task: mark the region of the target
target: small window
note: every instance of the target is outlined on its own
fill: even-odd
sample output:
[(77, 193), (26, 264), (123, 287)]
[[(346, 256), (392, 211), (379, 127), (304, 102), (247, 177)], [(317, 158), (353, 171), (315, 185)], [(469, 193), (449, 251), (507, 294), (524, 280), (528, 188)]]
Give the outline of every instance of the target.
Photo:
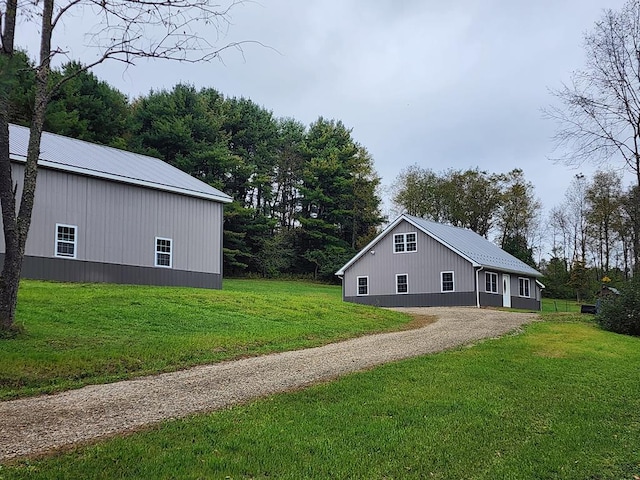
[(57, 257), (76, 258), (77, 242), (77, 226), (60, 224), (56, 224), (55, 256)]
[(530, 297), (530, 282), (528, 278), (519, 278), (519, 296), (524, 297)]
[(498, 293), (498, 288), (497, 275), (496, 273), (486, 272), (485, 275), (486, 283), (485, 287), (485, 291), (491, 293)]
[(417, 235), (414, 231), (413, 233), (399, 234), (394, 234), (394, 253), (417, 252)]
[(417, 234), (415, 233), (407, 233), (405, 237), (406, 243), (406, 251), (409, 252), (415, 252), (417, 249)]
[(399, 294), (404, 294), (408, 293), (408, 275), (406, 274), (400, 274), (396, 275), (396, 293)]
[(451, 270), (451, 272), (441, 272), (441, 292), (454, 292), (454, 274)]
[(157, 267), (172, 268), (172, 239), (156, 237), (155, 265)]
[(368, 295), (368, 277), (364, 276), (366, 277), (357, 277), (357, 295), (359, 296), (363, 296)]
[(394, 236), (394, 253), (401, 253), (405, 251), (405, 249), (404, 234), (397, 234), (395, 235)]

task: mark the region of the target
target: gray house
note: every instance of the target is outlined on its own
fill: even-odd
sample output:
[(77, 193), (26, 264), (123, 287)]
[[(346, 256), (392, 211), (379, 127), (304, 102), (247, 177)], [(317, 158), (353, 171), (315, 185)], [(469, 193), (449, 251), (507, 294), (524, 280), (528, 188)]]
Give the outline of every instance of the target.
[(498, 306), (540, 310), (542, 285), (538, 280), (540, 273), (473, 231), (441, 224), (405, 214), (399, 217), (336, 273), (342, 280), (343, 297), (345, 301), (372, 305), (405, 307), (414, 306)]
[[(222, 252), (223, 204), (231, 201), (231, 197), (158, 159), (48, 133), (43, 133), (36, 191), (31, 227), (26, 246), (22, 277), (65, 281), (168, 285), (222, 288)], [(21, 190), (29, 133), (27, 128), (10, 125), (10, 154), (14, 181), (18, 182), (18, 196)], [(0, 234), (0, 259), (5, 255), (4, 238)]]

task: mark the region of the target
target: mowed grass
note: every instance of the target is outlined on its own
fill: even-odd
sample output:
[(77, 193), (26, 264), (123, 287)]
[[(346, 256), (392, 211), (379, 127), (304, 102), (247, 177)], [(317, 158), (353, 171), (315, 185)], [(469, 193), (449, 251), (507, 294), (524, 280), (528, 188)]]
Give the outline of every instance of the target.
[(409, 317), (400, 313), (341, 302), (340, 287), (310, 283), (249, 280), (226, 280), (222, 291), (200, 289), (92, 284), (71, 284), (31, 281), (22, 281), (16, 321), (26, 332), (15, 339), (0, 340), (0, 399), (63, 390), (91, 383), (101, 383), (140, 375), (179, 369), (200, 364), (314, 346), (371, 332), (399, 329), (410, 321)]
[(203, 416), (169, 422), (144, 432), (102, 442), (42, 460), (17, 462), (0, 469), (0, 479), (47, 479), (70, 478), (99, 479), (207, 479), (493, 479), (637, 479), (640, 473), (640, 339), (605, 332), (575, 315), (576, 323), (565, 313), (558, 322), (546, 314), (547, 321), (529, 325), (525, 333), (482, 342), (478, 345), (391, 364), (297, 392), (272, 396), (246, 405)]
[[(580, 312), (580, 306), (582, 305), (574, 300), (558, 299), (542, 298), (542, 312), (571, 312), (575, 313)], [(589, 302), (582, 302), (585, 303), (591, 303)]]

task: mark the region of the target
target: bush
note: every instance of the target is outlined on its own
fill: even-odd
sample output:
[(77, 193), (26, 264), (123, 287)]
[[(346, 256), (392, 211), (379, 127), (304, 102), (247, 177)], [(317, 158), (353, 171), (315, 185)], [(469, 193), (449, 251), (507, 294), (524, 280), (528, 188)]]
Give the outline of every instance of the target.
[(620, 291), (620, 295), (613, 296), (602, 300), (596, 319), (597, 323), (605, 330), (628, 335), (640, 336), (640, 275), (636, 275), (632, 280), (623, 285)]

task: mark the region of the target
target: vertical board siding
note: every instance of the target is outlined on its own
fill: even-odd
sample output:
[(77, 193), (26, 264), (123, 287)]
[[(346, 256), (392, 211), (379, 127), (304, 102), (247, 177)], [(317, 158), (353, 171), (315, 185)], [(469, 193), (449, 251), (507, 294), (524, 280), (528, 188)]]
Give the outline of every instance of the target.
[[(173, 270), (222, 274), (222, 203), (130, 185), (41, 168), (39, 172), (31, 228), (26, 247), (26, 255), (36, 257), (53, 257), (55, 246), (55, 223), (61, 223), (78, 226), (77, 260), (100, 264), (117, 264), (155, 268), (155, 237), (172, 238)], [(21, 190), (24, 167), (19, 164), (12, 164), (14, 179)], [(4, 239), (0, 237), (0, 250), (4, 252)]]
[[(343, 273), (343, 299), (350, 302), (384, 306), (431, 306), (476, 305), (476, 270), (470, 262), (407, 222), (403, 220), (393, 229), (388, 232)], [(533, 277), (510, 273), (511, 299), (513, 308), (540, 309), (540, 289)], [(479, 272), (479, 294), (480, 306), (503, 306), (503, 272), (495, 269), (484, 269)], [(396, 233), (417, 233), (417, 251), (408, 253), (394, 253), (394, 245), (393, 238)], [(441, 272), (453, 272), (454, 280), (454, 292), (441, 292)], [(396, 278), (397, 274), (408, 274), (409, 294), (396, 294)], [(485, 292), (485, 272), (497, 274), (497, 293)], [(357, 296), (357, 277), (368, 276), (369, 295)], [(519, 278), (530, 278), (530, 298), (519, 297)]]
[[(356, 277), (361, 276), (369, 276), (369, 296), (387, 295), (395, 293), (395, 279), (397, 274), (408, 274), (409, 294), (441, 292), (441, 271), (454, 271), (454, 291), (443, 295), (453, 295), (454, 293), (475, 291), (474, 268), (469, 262), (408, 223), (403, 221), (387, 234), (364, 255), (346, 270), (344, 276), (344, 297), (356, 297)], [(394, 253), (393, 234), (417, 232), (417, 251), (408, 253)]]

